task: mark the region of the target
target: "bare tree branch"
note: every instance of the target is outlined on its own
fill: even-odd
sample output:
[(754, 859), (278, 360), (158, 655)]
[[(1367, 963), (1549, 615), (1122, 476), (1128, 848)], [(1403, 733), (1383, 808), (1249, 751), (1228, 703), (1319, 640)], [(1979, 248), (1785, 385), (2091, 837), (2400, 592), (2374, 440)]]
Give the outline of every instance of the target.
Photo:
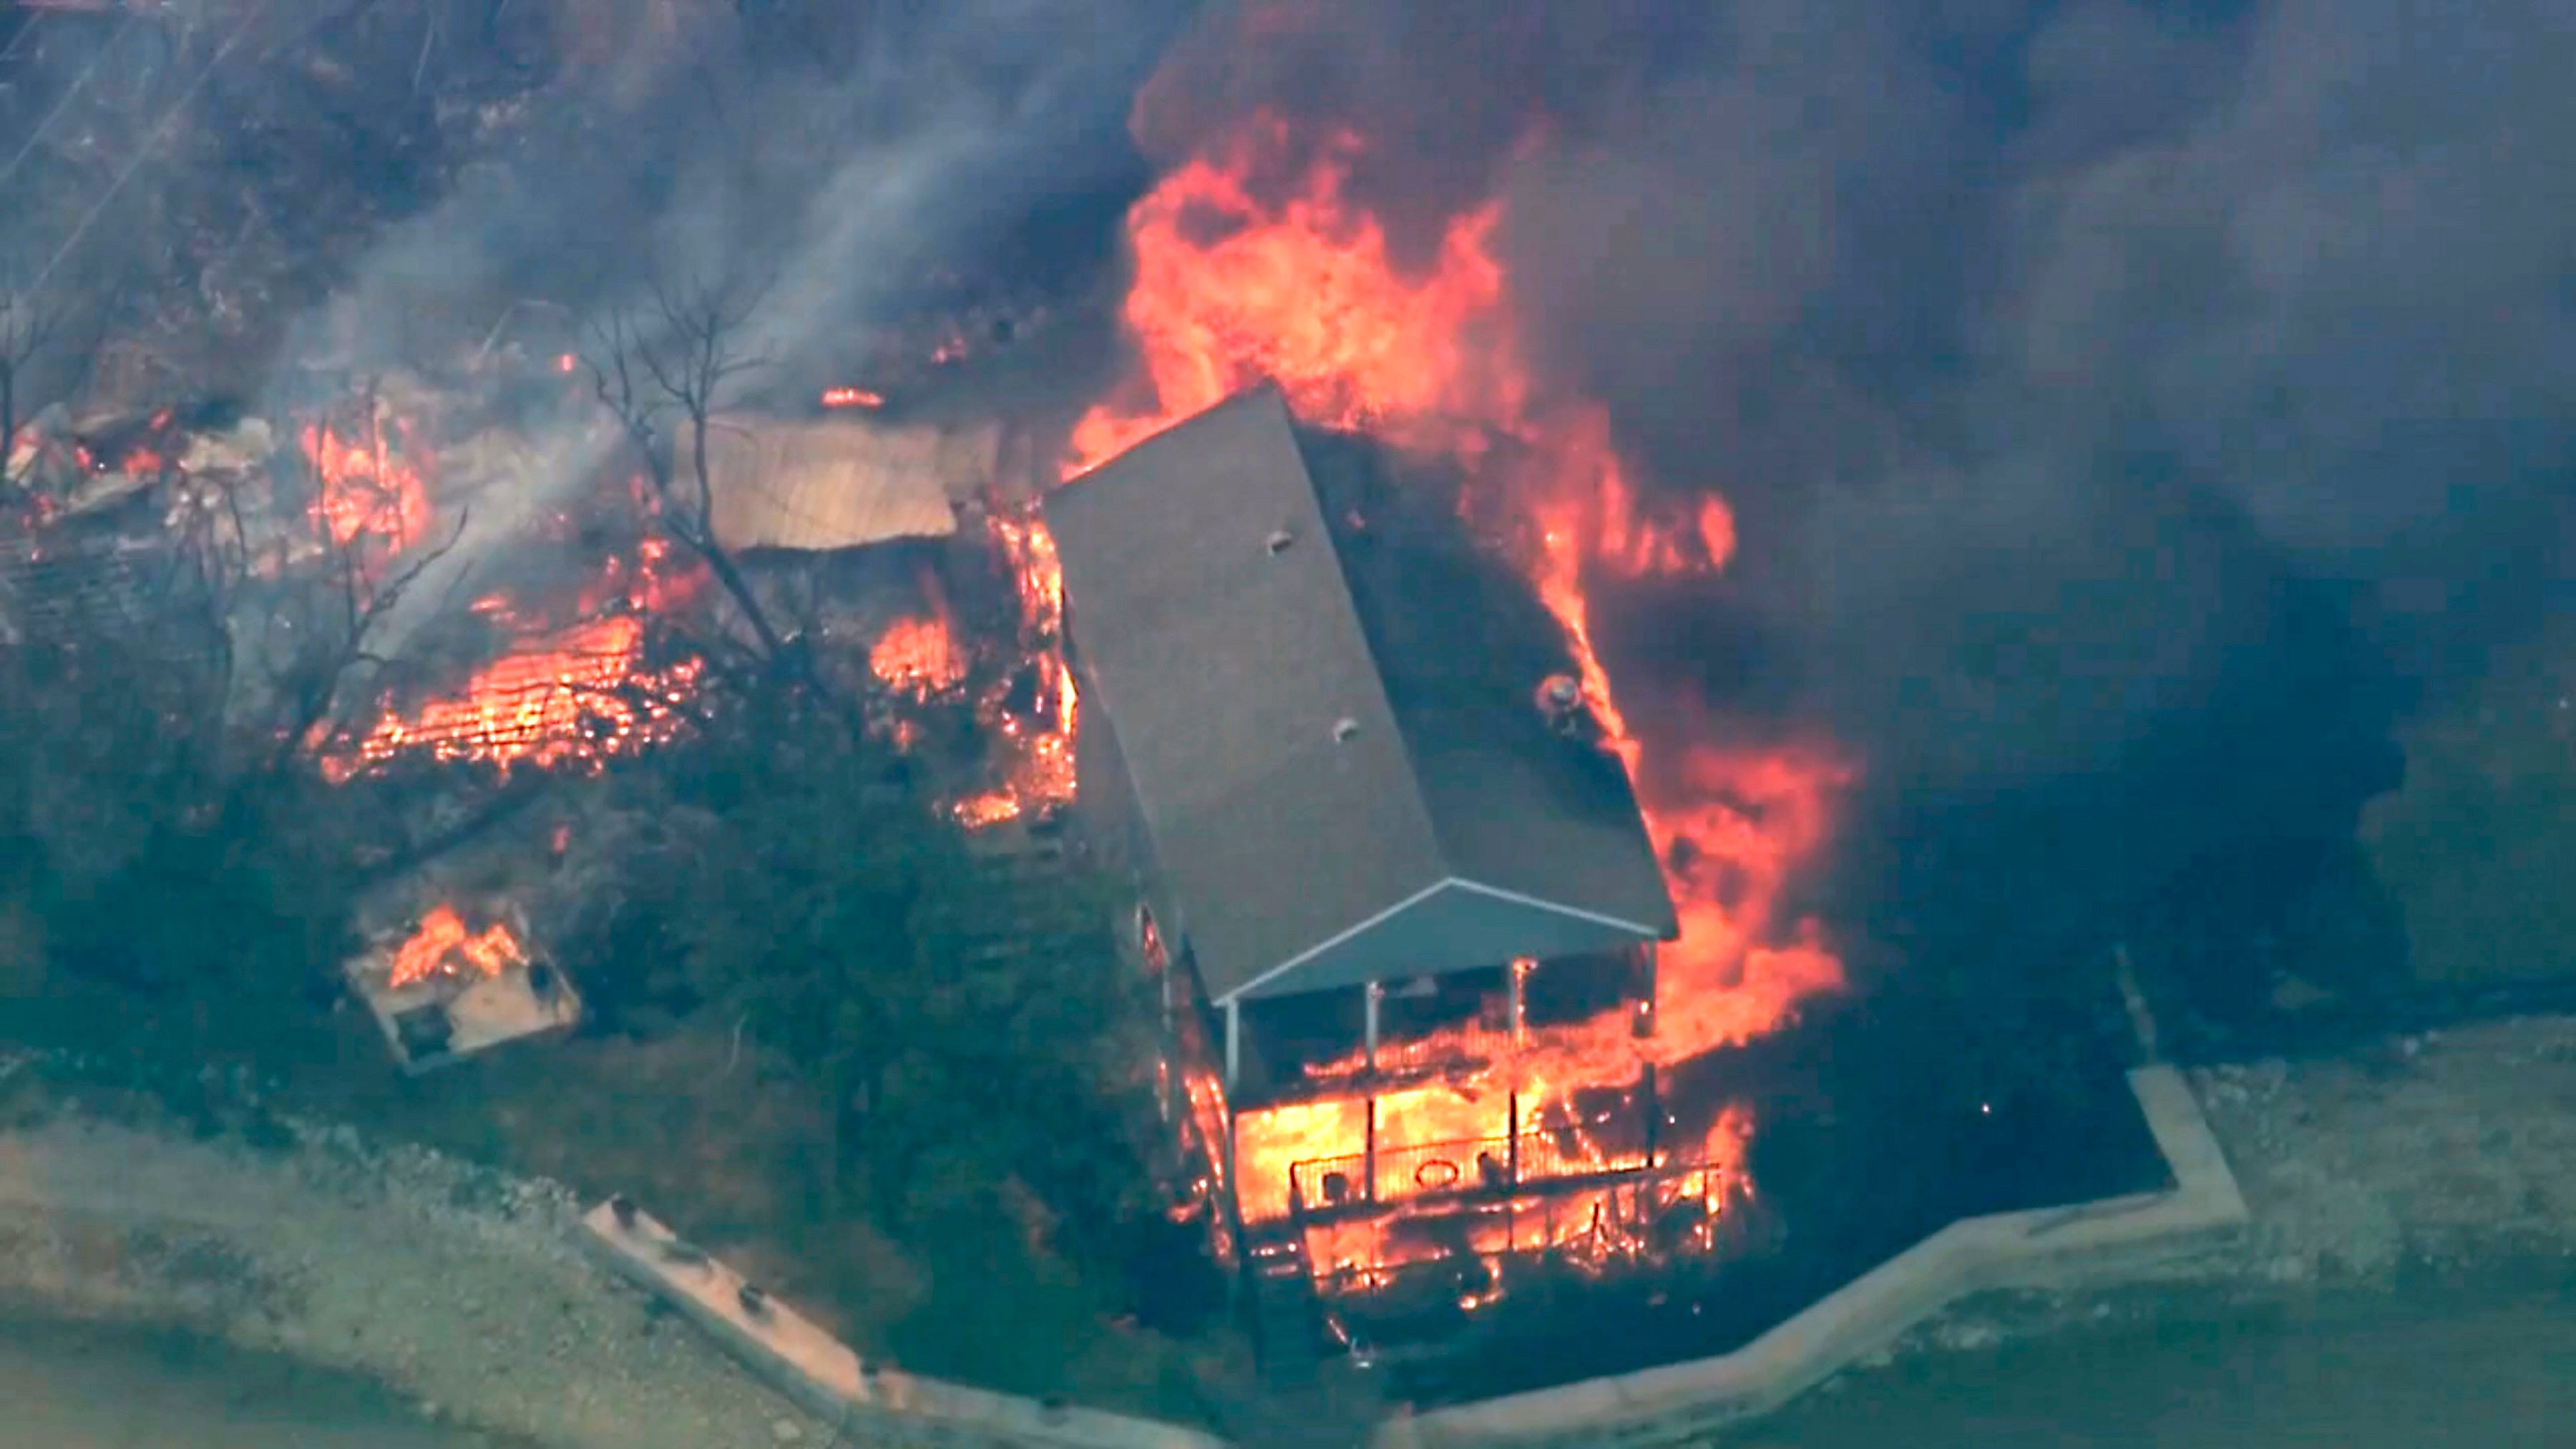
[[(305, 750), (321, 751), (332, 733), (323, 727), (343, 698), (349, 674), (363, 665), (381, 669), (389, 662), (369, 647), (374, 631), (411, 588), (458, 546), (470, 526), (470, 512), (461, 512), (447, 540), (408, 559), (400, 571), (379, 583), (370, 580), (359, 556), (364, 536), (343, 542), (331, 539), (327, 524), (318, 524), (333, 550), (330, 607), (337, 615), (331, 630), (302, 629), (283, 667), (271, 667), (271, 685), (285, 700), (284, 718), (270, 731), (275, 742), (261, 774), (282, 777)], [(461, 585), (462, 578), (449, 581), (451, 591)]]
[(14, 447), (26, 385), (34, 365), (63, 329), (68, 311), (54, 294), (0, 287), (0, 494), (13, 489), (24, 480), (12, 475), (8, 461)]
[[(658, 276), (649, 287), (649, 306), (616, 310), (592, 325), (592, 351), (585, 359), (598, 399), (623, 430), (655, 492), (660, 526), (704, 562), (751, 629), (763, 665), (827, 697), (831, 691), (805, 663), (716, 533), (714, 472), (708, 443), (740, 380), (768, 366), (767, 357), (740, 348), (737, 337), (757, 312), (766, 290), (738, 275), (711, 280), (693, 277), (683, 285)], [(685, 455), (677, 432), (686, 431)]]

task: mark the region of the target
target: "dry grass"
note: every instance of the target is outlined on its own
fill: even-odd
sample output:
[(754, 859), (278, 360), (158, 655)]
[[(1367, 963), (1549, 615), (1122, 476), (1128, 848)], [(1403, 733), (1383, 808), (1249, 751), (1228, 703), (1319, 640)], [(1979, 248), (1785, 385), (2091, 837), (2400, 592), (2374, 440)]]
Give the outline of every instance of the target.
[(2546, 981), (2576, 975), (2576, 763), (2576, 622), (2564, 622), (2497, 658), (2487, 680), (2472, 696), (2409, 729), (2406, 739), (2407, 777), (2403, 788), (2372, 803), (2365, 814), (2361, 839), (2381, 880), (2404, 910), (2414, 976), (2422, 984), (2465, 987)]

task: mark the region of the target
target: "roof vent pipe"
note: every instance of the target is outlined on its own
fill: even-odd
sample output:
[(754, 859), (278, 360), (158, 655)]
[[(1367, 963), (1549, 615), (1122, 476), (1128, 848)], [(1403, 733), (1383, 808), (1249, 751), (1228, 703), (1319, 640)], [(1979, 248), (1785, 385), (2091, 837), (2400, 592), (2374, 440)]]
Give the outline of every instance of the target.
[(1273, 532), (1268, 536), (1267, 543), (1268, 552), (1275, 557), (1287, 550), (1294, 541), (1294, 535), (1288, 530), (1282, 529)]
[(1333, 727), (1333, 738), (1338, 743), (1348, 743), (1359, 731), (1359, 724), (1357, 720), (1349, 717), (1345, 717), (1338, 720)]

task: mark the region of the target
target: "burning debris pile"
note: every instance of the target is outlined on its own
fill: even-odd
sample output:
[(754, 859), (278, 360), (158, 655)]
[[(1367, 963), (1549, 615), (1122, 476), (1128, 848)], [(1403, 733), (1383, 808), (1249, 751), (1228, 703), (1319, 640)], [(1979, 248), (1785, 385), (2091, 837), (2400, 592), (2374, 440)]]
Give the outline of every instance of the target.
[(500, 975), (507, 970), (528, 965), (526, 950), (508, 923), (496, 921), (479, 933), (470, 932), (454, 906), (441, 904), (424, 916), (415, 931), (395, 948), (387, 975), (387, 987), (395, 991), (441, 978), (467, 981)]
[(409, 705), (388, 691), (371, 726), (325, 745), (319, 762), (325, 777), (339, 783), (405, 758), (488, 764), (505, 774), (520, 765), (543, 769), (588, 766), (666, 742), (682, 728), (703, 667), (695, 657), (658, 657), (652, 630), (657, 611), (681, 606), (694, 582), (668, 565), (669, 545), (650, 539), (638, 543), (634, 567), (615, 559), (579, 596), (572, 623), (558, 626), (522, 616), (507, 595), (486, 595), (470, 607), (508, 641), (500, 657), (476, 669), (463, 688)]
[[(10, 442), (20, 538), (33, 558), (73, 523), (136, 543), (190, 541), (235, 577), (233, 632), (253, 642), (248, 658), (307, 645), (268, 598), (289, 580), (311, 580), (344, 596), (350, 629), (366, 628), (458, 541), (469, 514), (498, 495), (513, 514), (561, 461), (501, 428), (442, 437), (443, 419), (474, 412), (475, 400), (395, 377), (283, 430), (257, 417), (219, 428), (186, 428), (169, 412), (75, 422), (58, 408), (29, 421)], [(699, 557), (655, 531), (651, 490), (595, 471), (590, 483), (498, 544), (480, 535), (481, 554), (535, 559), (508, 583), (430, 616), (411, 599), (406, 654), (369, 663), (352, 638), (346, 689), (304, 743), (323, 777), (338, 784), (406, 764), (475, 765), (495, 771), (585, 769), (674, 740), (701, 706), (707, 666), (693, 643), (722, 604)], [(716, 460), (715, 529), (761, 576), (764, 561), (953, 533), (952, 491), (986, 524), (960, 557), (983, 560), (1008, 599), (1009, 622), (993, 640), (963, 638), (946, 602), (954, 588), (935, 566), (921, 572), (916, 603), (864, 624), (857, 669), (886, 695), (885, 727), (903, 744), (919, 735), (907, 711), (971, 688), (976, 715), (999, 748), (982, 782), (961, 782), (957, 815), (977, 825), (1022, 817), (1069, 797), (1071, 699), (1051, 649), (1057, 603), (1043, 530), (995, 494), (998, 429), (951, 431), (853, 421), (829, 428), (727, 422)], [(785, 478), (773, 442), (784, 438), (795, 477)], [(474, 569), (443, 570), (451, 588)]]
[[(221, 429), (188, 430), (163, 410), (138, 429), (74, 430), (58, 412), (31, 421), (13, 442), (24, 504), (17, 534), (39, 552), (71, 522), (97, 520), (135, 543), (181, 541), (225, 580), (234, 635), (251, 642), (253, 663), (268, 663), (257, 643), (273, 642), (291, 653), (311, 641), (276, 637), (301, 621), (277, 616), (279, 589), (301, 579), (336, 595), (351, 633), (362, 632), (455, 533), (472, 497), (442, 499), (426, 406), (416, 411), (396, 401), (426, 394), (418, 385), (380, 390), (293, 428), (291, 444), (256, 417)], [(324, 777), (339, 783), (402, 758), (552, 766), (588, 760), (667, 736), (698, 671), (687, 658), (654, 658), (651, 621), (686, 606), (695, 583), (660, 540), (646, 538), (599, 561), (597, 577), (557, 613), (538, 613), (500, 592), (476, 600), (471, 611), (500, 644), (454, 693), (407, 701), (391, 684), (342, 702), (329, 719), (314, 723), (308, 745)], [(369, 640), (344, 640), (353, 666)]]

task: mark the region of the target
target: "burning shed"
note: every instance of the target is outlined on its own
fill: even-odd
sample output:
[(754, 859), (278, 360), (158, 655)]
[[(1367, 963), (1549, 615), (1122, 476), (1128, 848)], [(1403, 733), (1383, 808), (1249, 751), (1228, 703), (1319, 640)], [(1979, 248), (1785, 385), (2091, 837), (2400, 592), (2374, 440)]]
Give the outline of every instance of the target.
[(1566, 737), (1535, 707), (1480, 708), (1456, 691), (1391, 686), (1438, 675), (1423, 660), (1380, 657), (1392, 647), (1438, 648), (1436, 633), (1363, 617), (1282, 397), (1267, 388), (1238, 397), (1152, 440), (1049, 498), (1084, 709), (1082, 780), (1124, 780), (1084, 812), (1116, 834), (1146, 881), (1163, 937), (1230, 1021), (1244, 1002), (1641, 946), (1677, 934), (1676, 917), (1623, 771), (1610, 753)]

